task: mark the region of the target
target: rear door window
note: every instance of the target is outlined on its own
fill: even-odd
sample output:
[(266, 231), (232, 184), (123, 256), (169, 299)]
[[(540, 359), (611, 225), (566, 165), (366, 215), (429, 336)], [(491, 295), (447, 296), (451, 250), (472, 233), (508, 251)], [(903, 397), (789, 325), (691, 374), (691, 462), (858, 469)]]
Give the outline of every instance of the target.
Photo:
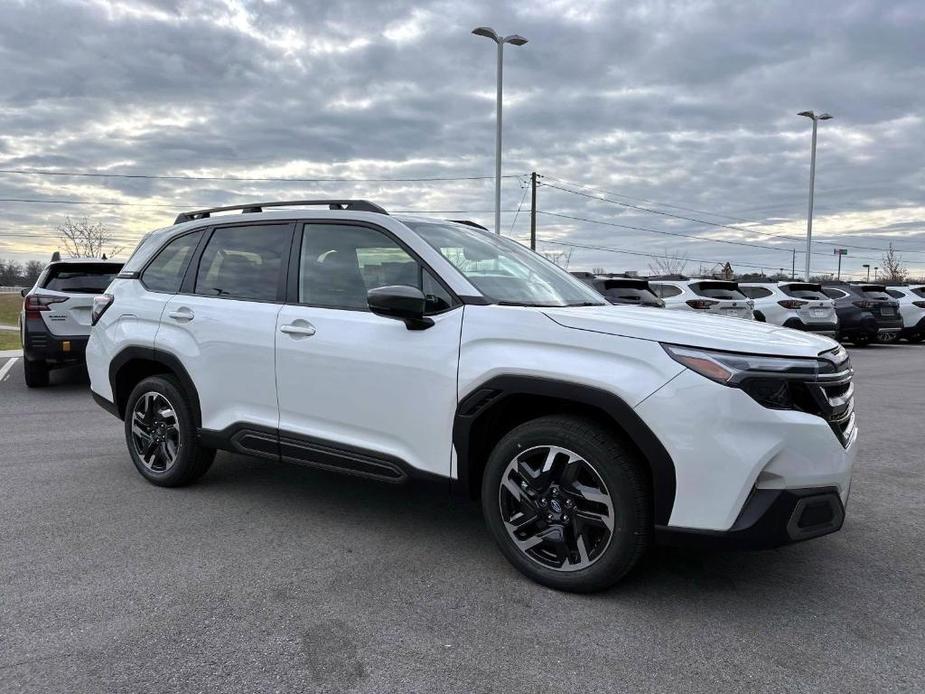
[(283, 272), (288, 262), (291, 234), (290, 224), (275, 225), (241, 226), (218, 228), (214, 231), (203, 252), (198, 269), (195, 287), (195, 294), (206, 296), (261, 301), (275, 301), (280, 296)]
[(650, 288), (656, 296), (664, 299), (680, 295), (682, 291), (680, 288), (673, 285), (663, 284), (654, 284), (650, 283)]
[(193, 253), (201, 238), (203, 231), (199, 230), (179, 237), (168, 243), (157, 255), (144, 272), (142, 276), (142, 282), (149, 291), (169, 293), (175, 293), (179, 291), (183, 277)]
[(98, 264), (86, 263), (59, 263), (50, 267), (43, 286), (50, 290), (68, 293), (99, 294), (104, 291), (121, 268), (121, 264), (103, 263)]
[(735, 283), (723, 282), (699, 282), (701, 283), (691, 283), (690, 288), (696, 294), (704, 297), (723, 300), (743, 300), (747, 297), (740, 291)]

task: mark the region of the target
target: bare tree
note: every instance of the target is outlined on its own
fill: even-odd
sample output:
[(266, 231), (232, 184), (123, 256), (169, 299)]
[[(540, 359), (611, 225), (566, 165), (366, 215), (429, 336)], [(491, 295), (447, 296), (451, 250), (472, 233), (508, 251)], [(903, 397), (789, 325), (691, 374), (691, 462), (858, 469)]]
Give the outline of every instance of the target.
[(885, 281), (890, 282), (904, 282), (908, 275), (908, 270), (900, 255), (896, 251), (890, 242), (887, 250), (882, 257), (880, 273)]
[(592, 273), (596, 275), (604, 275), (606, 271), (604, 267), (601, 266), (597, 266), (592, 269)]
[(563, 269), (568, 269), (573, 250), (573, 248), (569, 248), (566, 252), (566, 250), (544, 251), (543, 253), (544, 257)]
[(120, 253), (125, 248), (113, 246), (114, 237), (106, 226), (100, 222), (92, 223), (86, 218), (74, 220), (67, 216), (64, 223), (57, 227), (58, 236), (67, 254), (71, 257), (101, 258), (105, 255), (111, 257)]
[(12, 260), (6, 260), (0, 259), (0, 286), (18, 286), (21, 280), (22, 270), (22, 266), (18, 261)]
[(679, 254), (670, 254), (666, 251), (663, 256), (656, 257), (649, 264), (650, 274), (655, 276), (664, 275), (682, 275), (688, 263), (687, 257)]
[(44, 268), (44, 265), (41, 261), (31, 260), (26, 262), (23, 273), (23, 283), (26, 285), (33, 285), (37, 280)]

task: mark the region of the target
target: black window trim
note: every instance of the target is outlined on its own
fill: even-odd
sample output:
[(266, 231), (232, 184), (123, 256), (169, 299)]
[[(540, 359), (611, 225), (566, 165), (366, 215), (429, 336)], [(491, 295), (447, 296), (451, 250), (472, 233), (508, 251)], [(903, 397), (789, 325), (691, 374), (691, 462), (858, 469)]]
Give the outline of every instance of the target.
[(202, 240), (207, 234), (203, 233), (193, 250), (193, 252), (186, 262), (186, 266), (181, 274), (180, 288), (175, 292), (168, 292), (156, 290), (149, 287), (144, 280), (144, 276), (150, 265), (152, 265), (166, 248), (175, 241), (183, 237), (202, 232), (207, 232), (209, 227), (197, 227), (168, 238), (146, 262), (140, 270), (134, 272), (136, 280), (138, 279), (146, 291), (153, 293), (169, 295), (175, 295), (181, 292), (188, 270), (189, 265), (195, 257), (202, 244)]
[(446, 291), (453, 301), (450, 307), (440, 311), (428, 312), (427, 316), (441, 315), (457, 309), (465, 303), (433, 268), (417, 253), (391, 231), (377, 224), (362, 220), (312, 218), (302, 218), (296, 221), (289, 261), (287, 290), (284, 303), (288, 305), (366, 313), (370, 312), (368, 308), (357, 308), (308, 303), (299, 301), (299, 276), (301, 260), (301, 249), (305, 226), (312, 224), (337, 225), (357, 227), (364, 227), (383, 234), (387, 238), (392, 241), (418, 263), (421, 271), (427, 270), (437, 283)]

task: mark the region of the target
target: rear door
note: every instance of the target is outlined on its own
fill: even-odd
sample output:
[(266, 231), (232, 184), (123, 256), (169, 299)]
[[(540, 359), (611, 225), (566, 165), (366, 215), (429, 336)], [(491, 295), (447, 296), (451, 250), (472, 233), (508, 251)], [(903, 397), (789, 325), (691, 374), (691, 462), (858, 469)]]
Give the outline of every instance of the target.
[(170, 299), (165, 308), (154, 346), (179, 358), (196, 387), (200, 400), (203, 428), (220, 431), (237, 424), (255, 425), (275, 429), (278, 423), (274, 361), (274, 340), (276, 321), (284, 294), (293, 225), (287, 222), (274, 224), (236, 224), (216, 227), (210, 232), (186, 274), (181, 291)]
[(51, 304), (48, 311), (39, 312), (47, 328), (52, 335), (64, 337), (85, 336), (89, 335), (93, 297), (104, 292), (121, 267), (121, 263), (89, 263), (85, 262), (75, 263), (60, 262), (50, 265), (40, 287), (34, 293), (43, 296), (49, 296), (63, 299)]
[[(410, 250), (389, 233), (377, 227), (355, 223), (306, 223), (298, 232), (291, 272), (290, 302), (279, 312), (276, 334), (276, 358), (280, 416), (280, 448), (283, 459), (331, 467), (361, 475), (398, 480), (411, 468), (447, 477), (451, 474), (452, 428), (457, 399), (457, 371), (463, 307)], [(423, 330), (409, 330), (402, 321), (376, 315), (367, 310), (367, 290), (387, 285), (411, 285), (422, 290), (428, 298), (429, 314), (435, 325)]]

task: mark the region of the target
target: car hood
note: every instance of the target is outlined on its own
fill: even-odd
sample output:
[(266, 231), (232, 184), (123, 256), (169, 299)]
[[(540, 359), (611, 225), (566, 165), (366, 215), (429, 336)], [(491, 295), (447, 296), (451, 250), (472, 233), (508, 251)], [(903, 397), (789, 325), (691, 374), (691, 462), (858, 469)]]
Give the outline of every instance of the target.
[(756, 321), (678, 311), (642, 307), (594, 306), (587, 307), (547, 308), (542, 310), (546, 316), (563, 327), (640, 339), (704, 348), (760, 354), (796, 356), (815, 356), (824, 351), (835, 348), (838, 344), (829, 338)]

